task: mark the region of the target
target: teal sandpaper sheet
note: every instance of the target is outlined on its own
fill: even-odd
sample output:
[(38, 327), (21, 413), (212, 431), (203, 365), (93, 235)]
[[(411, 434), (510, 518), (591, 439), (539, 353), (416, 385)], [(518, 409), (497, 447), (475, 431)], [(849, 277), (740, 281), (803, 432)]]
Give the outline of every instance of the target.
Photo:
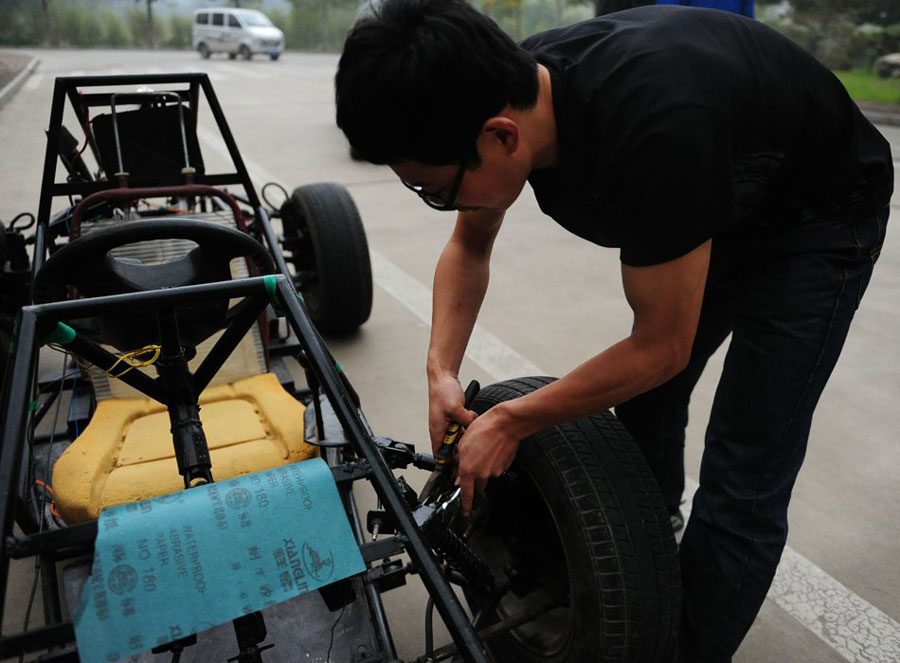
[(80, 660), (93, 663), (118, 660), (223, 623), (363, 571), (365, 567), (328, 466), (319, 458), (135, 503), (105, 509), (100, 513), (93, 566), (74, 621)]

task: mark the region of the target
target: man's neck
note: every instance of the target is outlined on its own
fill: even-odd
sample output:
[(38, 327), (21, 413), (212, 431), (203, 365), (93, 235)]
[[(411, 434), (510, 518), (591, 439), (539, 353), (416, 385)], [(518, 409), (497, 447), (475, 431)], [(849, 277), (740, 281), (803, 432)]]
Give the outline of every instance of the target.
[(555, 167), (558, 162), (558, 150), (556, 124), (552, 92), (552, 81), (549, 71), (545, 66), (538, 64), (538, 78), (539, 84), (538, 99), (536, 105), (524, 113), (523, 119), (527, 124), (529, 137), (532, 143), (532, 170)]

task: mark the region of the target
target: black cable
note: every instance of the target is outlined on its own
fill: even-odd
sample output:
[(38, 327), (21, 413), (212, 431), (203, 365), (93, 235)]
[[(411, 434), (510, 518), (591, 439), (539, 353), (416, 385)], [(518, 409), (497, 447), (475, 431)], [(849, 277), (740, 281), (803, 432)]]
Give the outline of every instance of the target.
[[(16, 230), (14, 231), (21, 232), (27, 230), (34, 226), (36, 222), (35, 216), (28, 212), (23, 212), (19, 214), (10, 222), (9, 229), (11, 231)], [(18, 220), (26, 216), (30, 217), (31, 221), (29, 224), (21, 228), (15, 228), (15, 225)]]
[(427, 661), (433, 659), (434, 652), (433, 631), (433, 622), (434, 598), (430, 595), (426, 606), (425, 623), (425, 657)]
[[(48, 443), (48, 451), (45, 466), (49, 468), (49, 464), (57, 426), (60, 407), (62, 401), (61, 396), (65, 382), (64, 378), (69, 355), (65, 354), (63, 360), (59, 391), (57, 394), (57, 402), (53, 422), (53, 426)], [(35, 556), (34, 577), (26, 610), (23, 627), (23, 632), (27, 632), (35, 596), (40, 573), (40, 556)], [(39, 533), (43, 531), (45, 519), (45, 510), (47, 490), (42, 491), (39, 513)], [(23, 663), (24, 659), (24, 651), (19, 658), (19, 663)]]
[(276, 206), (271, 203), (268, 199), (266, 195), (266, 189), (271, 186), (277, 187), (283, 194), (286, 202), (289, 196), (285, 188), (280, 184), (276, 182), (270, 182), (265, 184), (262, 188), (261, 193), (263, 200), (273, 210), (279, 210), (281, 206)]
[[(425, 656), (427, 660), (433, 659), (434, 655), (433, 622), (433, 614), (435, 601), (432, 595), (430, 595), (426, 606), (425, 625)], [(445, 562), (442, 566), (442, 573), (446, 579), (450, 570), (449, 564)], [(435, 552), (439, 552), (437, 549)]]
[(331, 628), (330, 639), (329, 647), (326, 656), (326, 663), (330, 663), (330, 658), (334, 642), (335, 629), (342, 618), (344, 614), (347, 604), (345, 603), (340, 612), (337, 618), (333, 624)]

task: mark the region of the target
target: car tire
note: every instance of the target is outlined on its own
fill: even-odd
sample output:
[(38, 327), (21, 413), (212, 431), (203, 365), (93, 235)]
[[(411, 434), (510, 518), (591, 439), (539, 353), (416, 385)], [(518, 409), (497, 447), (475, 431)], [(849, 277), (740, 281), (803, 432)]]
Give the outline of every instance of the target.
[(237, 55), (238, 54), (234, 52), (230, 52), (228, 53), (228, 57), (231, 61), (232, 60), (236, 59)]
[[(549, 600), (557, 606), (533, 620), (486, 641), (496, 663), (568, 663), (601, 662), (656, 663), (671, 660), (677, 636), (681, 603), (680, 575), (676, 545), (662, 497), (642, 455), (621, 423), (608, 411), (544, 430), (523, 440), (510, 470), (488, 483), (481, 511), (473, 520), (469, 543), (473, 552), (489, 566), (497, 584), (509, 583), (511, 589), (500, 598), (486, 601), (470, 588), (464, 590), (473, 613), (484, 612), (487, 619), (478, 626), (488, 626)], [(485, 387), (472, 404), (479, 414), (498, 404), (530, 393), (554, 380), (550, 377), (517, 379)]]
[(372, 304), (372, 278), (370, 260), (366, 236), (358, 210), (351, 196), (342, 185), (331, 183), (316, 183), (296, 188), (280, 210), (283, 224), (285, 257), (294, 269), (294, 283), (303, 298), (311, 319), (322, 334), (333, 336), (347, 334), (355, 330), (369, 318)]
[(252, 53), (249, 47), (248, 48), (245, 44), (240, 46), (238, 53), (243, 60), (247, 60), (249, 61), (252, 57)]
[(202, 42), (198, 45), (197, 49), (203, 59), (209, 59), (211, 55), (211, 52), (207, 44)]
[(270, 53), (270, 58), (272, 61), (276, 61), (279, 59), (280, 55), (280, 53)]

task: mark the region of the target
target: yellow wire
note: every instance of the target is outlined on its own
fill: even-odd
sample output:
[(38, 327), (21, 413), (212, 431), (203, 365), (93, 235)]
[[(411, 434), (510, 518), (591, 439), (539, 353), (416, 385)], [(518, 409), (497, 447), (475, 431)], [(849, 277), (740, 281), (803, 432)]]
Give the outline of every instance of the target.
[[(137, 350), (122, 354), (113, 365), (106, 369), (105, 373), (111, 377), (118, 378), (127, 373), (134, 368), (150, 366), (158, 360), (162, 348), (158, 345), (149, 345)], [(116, 374), (111, 373), (123, 361), (128, 367)], [(141, 360), (139, 358), (149, 354), (153, 355), (148, 359)]]
[[(120, 354), (115, 362), (107, 369), (103, 370), (80, 362), (76, 356), (65, 348), (51, 343), (50, 347), (55, 350), (69, 354), (77, 366), (95, 375), (106, 375), (112, 378), (119, 378), (134, 368), (145, 367), (153, 364), (158, 360), (162, 348), (158, 345), (148, 345), (140, 349)], [(113, 371), (121, 363), (125, 364), (124, 370), (114, 374)], [(147, 359), (140, 359), (148, 355), (152, 355)]]

